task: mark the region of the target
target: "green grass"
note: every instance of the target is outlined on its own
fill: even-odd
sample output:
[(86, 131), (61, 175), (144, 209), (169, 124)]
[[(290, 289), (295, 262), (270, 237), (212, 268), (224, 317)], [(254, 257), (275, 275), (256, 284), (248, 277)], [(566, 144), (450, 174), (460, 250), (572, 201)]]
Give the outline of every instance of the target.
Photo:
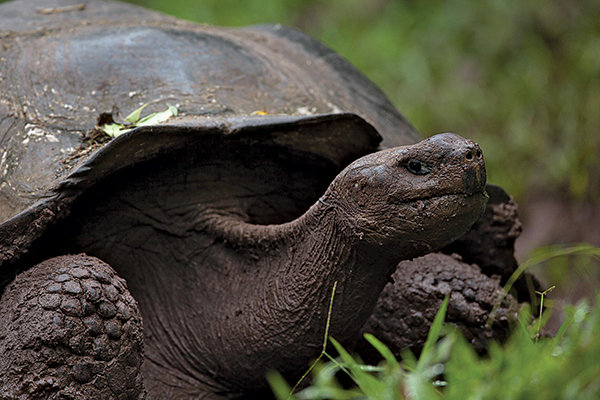
[[(575, 286), (582, 287), (582, 282), (586, 279), (592, 283), (600, 283), (600, 276), (598, 273), (598, 267), (600, 267), (600, 248), (590, 244), (584, 243), (578, 244), (566, 245), (551, 245), (538, 248), (533, 251), (526, 260), (522, 262), (509, 278), (504, 287), (504, 294), (509, 293), (516, 280), (525, 272), (531, 270), (537, 273), (537, 275), (549, 278), (554, 282), (558, 282), (562, 289)], [(538, 304), (538, 298), (531, 288), (530, 300), (534, 311)], [(581, 276), (574, 282), (569, 281), (570, 275), (579, 270), (588, 276)], [(490, 314), (494, 315), (496, 309), (500, 303), (501, 299), (499, 299), (494, 309)], [(551, 289), (547, 289), (543, 294), (545, 295)], [(557, 286), (552, 285), (552, 291)]]
[[(312, 385), (290, 396), (290, 387), (280, 376), (274, 373), (269, 378), (278, 399), (379, 399), (398, 400), (402, 399), (421, 400), (442, 399), (447, 400), (546, 399), (563, 399), (594, 400), (600, 398), (600, 294), (592, 307), (585, 301), (566, 310), (567, 318), (556, 337), (535, 339), (537, 324), (532, 322), (531, 314), (524, 312), (520, 317), (521, 322), (504, 345), (492, 343), (486, 357), (480, 357), (458, 332), (442, 325), (445, 312), (443, 305), (433, 325), (425, 347), (418, 360), (407, 352), (400, 363), (385, 346), (372, 337), (367, 338), (385, 359), (377, 366), (364, 365), (357, 357), (349, 355), (333, 338), (331, 341), (340, 355), (326, 363), (319, 364), (313, 377)], [(337, 373), (348, 374), (356, 386), (349, 389), (343, 388), (336, 378)]]

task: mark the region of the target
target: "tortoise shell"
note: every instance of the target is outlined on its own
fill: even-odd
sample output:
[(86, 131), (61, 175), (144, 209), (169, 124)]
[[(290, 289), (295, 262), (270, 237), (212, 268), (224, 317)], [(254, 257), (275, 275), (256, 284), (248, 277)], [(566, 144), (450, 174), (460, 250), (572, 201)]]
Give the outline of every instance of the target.
[[(265, 146), (289, 151), (292, 162), (282, 168), (302, 167), (306, 162), (321, 166), (309, 179), (295, 183), (300, 200), (274, 219), (285, 218), (311, 202), (336, 173), (349, 162), (376, 149), (382, 139), (383, 147), (410, 144), (419, 140), (419, 135), (378, 88), (344, 59), (322, 44), (296, 30), (278, 25), (257, 26), (244, 28), (221, 28), (185, 22), (131, 5), (109, 2), (52, 0), (40, 7), (37, 1), (21, 0), (0, 4), (0, 223), (0, 264), (14, 264), (51, 224), (69, 214), (69, 206), (85, 190), (115, 171), (176, 149), (199, 146), (209, 137), (238, 141), (246, 146)], [(110, 141), (92, 141), (88, 134), (96, 128), (101, 116), (117, 107), (127, 113), (147, 103), (147, 112), (163, 110), (166, 103), (177, 105), (179, 116), (156, 126), (138, 127)], [(273, 182), (272, 192), (290, 193), (289, 182)], [(270, 150), (258, 153), (269, 159), (274, 153)]]

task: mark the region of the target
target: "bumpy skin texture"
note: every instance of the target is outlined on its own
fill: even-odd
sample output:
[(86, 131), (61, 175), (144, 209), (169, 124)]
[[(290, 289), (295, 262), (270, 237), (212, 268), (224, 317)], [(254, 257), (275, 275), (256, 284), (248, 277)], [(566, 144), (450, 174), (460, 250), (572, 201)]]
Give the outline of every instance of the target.
[[(357, 159), (337, 175), (322, 196), (301, 217), (279, 224), (262, 224), (256, 212), (270, 196), (252, 192), (263, 186), (257, 178), (256, 158), (240, 142), (220, 141), (221, 147), (210, 146), (166, 154), (110, 177), (86, 193), (72, 206), (70, 217), (45, 233), (37, 252), (41, 258), (59, 252), (84, 251), (108, 263), (122, 277), (126, 279), (144, 320), (145, 362), (141, 371), (150, 399), (214, 397), (235, 397), (265, 388), (264, 374), (274, 368), (292, 380), (301, 374), (320, 349), (327, 316), (327, 306), (333, 284), (338, 282), (330, 333), (342, 341), (353, 338), (370, 315), (380, 293), (400, 260), (415, 257), (444, 246), (464, 233), (484, 211), (485, 166), (478, 145), (455, 134), (440, 134), (413, 145), (385, 150)], [(35, 332), (48, 349), (63, 349), (48, 327), (52, 322), (34, 297), (38, 296), (47, 307), (71, 310), (78, 319), (97, 311), (102, 317), (106, 303), (99, 303), (90, 309), (77, 302), (77, 285), (50, 287), (68, 294), (44, 294), (48, 279), (69, 281), (68, 259), (53, 259), (16, 278), (5, 298), (7, 335), (0, 341), (17, 360), (30, 343), (9, 335), (10, 329)], [(108, 382), (133, 382), (136, 371), (123, 364), (109, 364), (105, 376)], [(89, 377), (80, 378), (82, 386), (73, 388), (68, 373), (79, 361), (69, 359), (64, 381), (55, 381), (55, 390), (96, 390)], [(46, 357), (41, 344), (33, 353), (43, 361), (33, 376), (64, 362), (55, 353)], [(24, 316), (9, 314), (21, 292), (39, 308), (23, 308)], [(97, 338), (88, 343), (84, 334), (84, 352), (77, 356), (109, 358), (95, 353)], [(267, 168), (266, 161), (258, 159), (260, 176), (279, 170), (277, 156), (272, 156), (273, 168)], [(22, 368), (11, 375), (15, 381), (2, 384), (12, 389), (22, 373), (24, 382), (34, 379)], [(61, 336), (67, 348), (80, 333), (76, 327)], [(135, 337), (122, 337), (123, 345), (137, 342)], [(29, 279), (29, 273), (41, 280)]]
[[(449, 295), (449, 306), (446, 318), (446, 322), (456, 325), (477, 350), (482, 351), (490, 340), (502, 340), (508, 332), (508, 324), (516, 320), (518, 303), (510, 295), (503, 300), (497, 312), (494, 325), (489, 328), (485, 325), (493, 306), (502, 294), (498, 278), (494, 279), (483, 274), (476, 265), (464, 263), (458, 255), (450, 256), (439, 253), (433, 253), (413, 260), (401, 262), (392, 277), (393, 281), (385, 287), (380, 296), (374, 312), (363, 328), (363, 332), (371, 333), (384, 342), (396, 355), (400, 355), (402, 349), (408, 348), (419, 352), (425, 341), (434, 318), (445, 296)], [(358, 348), (370, 361), (377, 358), (372, 348), (362, 341)]]
[(20, 275), (7, 288), (0, 301), (0, 392), (0, 399), (142, 399), (144, 395), (140, 372), (143, 357), (143, 341), (141, 319), (136, 302), (130, 294), (124, 280), (118, 277), (112, 268), (95, 258), (82, 255), (55, 257), (36, 265)]

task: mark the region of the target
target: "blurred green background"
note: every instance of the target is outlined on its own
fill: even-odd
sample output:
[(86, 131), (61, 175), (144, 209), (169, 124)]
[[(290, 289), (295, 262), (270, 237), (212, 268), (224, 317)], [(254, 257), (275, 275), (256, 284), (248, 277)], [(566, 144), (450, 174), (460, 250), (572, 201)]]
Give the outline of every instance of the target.
[(475, 1), (459, 0), (402, 1), (392, 0), (314, 0), (292, 1), (262, 0), (128, 0), (135, 3), (186, 19), (217, 25), (236, 26), (273, 22), (294, 26), (319, 39), (347, 58), (369, 77), (377, 83), (424, 136), (444, 131), (454, 131), (478, 141), (484, 149), (490, 181), (502, 185), (520, 202), (546, 195), (559, 196), (565, 201), (590, 201), (600, 205), (600, 0), (526, 0), (522, 1), (484, 0)]

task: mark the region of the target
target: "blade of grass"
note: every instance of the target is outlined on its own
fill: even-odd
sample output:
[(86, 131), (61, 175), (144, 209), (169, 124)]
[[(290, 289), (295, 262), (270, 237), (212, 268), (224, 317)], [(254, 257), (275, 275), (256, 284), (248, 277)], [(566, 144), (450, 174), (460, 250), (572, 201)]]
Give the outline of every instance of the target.
[(574, 314), (574, 310), (570, 310), (570, 311), (564, 321), (559, 328), (554, 338), (554, 342), (557, 344), (560, 343), (564, 335), (575, 319)]
[(536, 295), (537, 294), (541, 296), (539, 310), (538, 324), (537, 325), (536, 340), (539, 338), (542, 327), (542, 320), (544, 299), (546, 295), (546, 294), (555, 289), (556, 285), (554, 285), (542, 292), (536, 291)]
[(269, 371), (266, 376), (267, 381), (269, 384), (275, 395), (279, 399), (293, 400), (295, 399), (294, 395), (290, 393), (290, 388), (285, 380), (278, 372), (274, 371)]
[(122, 125), (114, 123), (110, 123), (112, 124), (107, 124), (102, 126), (102, 130), (109, 136), (113, 138), (115, 138), (120, 135), (130, 130), (131, 129), (124, 129)]
[(137, 126), (144, 126), (155, 125), (164, 122), (172, 117), (177, 116), (178, 112), (176, 107), (168, 105), (168, 109), (164, 111), (156, 113), (149, 114), (149, 115), (141, 119), (134, 124)]
[(342, 345), (330, 336), (330, 340), (340, 355), (342, 359), (351, 373), (351, 377), (361, 390), (371, 399), (380, 399), (386, 391), (385, 383), (379, 380), (375, 377), (369, 374), (362, 369), (360, 364), (344, 349)]
[(406, 382), (407, 398), (419, 400), (441, 399), (442, 395), (434, 387), (431, 380), (432, 376), (431, 365), (438, 340), (440, 337), (449, 302), (449, 296), (446, 296), (443, 301), (437, 313), (431, 326), (425, 343), (423, 349), (414, 369), (408, 372), (406, 378)]
[(441, 306), (436, 315), (430, 329), (420, 357), (417, 364), (417, 370), (423, 370), (426, 365), (429, 361), (431, 357), (434, 348), (440, 336), (447, 310), (449, 300), (449, 296), (446, 296), (443, 301)]
[(178, 110), (176, 106), (168, 105), (168, 109), (162, 112), (156, 113), (152, 113), (141, 119), (139, 119), (141, 112), (148, 104), (145, 104), (134, 111), (125, 118), (130, 124), (126, 126), (122, 124), (112, 123), (101, 126), (101, 129), (109, 136), (113, 138), (128, 132), (136, 127), (155, 125), (164, 122), (170, 118), (178, 115)]
[(364, 333), (364, 337), (381, 355), (388, 362), (392, 368), (398, 368), (399, 364), (397, 360), (393, 354), (387, 346), (373, 335), (369, 333)]
[(334, 298), (337, 285), (337, 281), (335, 281), (333, 285), (328, 311), (325, 329), (323, 344), (321, 352), (309, 368), (302, 376), (299, 380), (294, 386), (289, 393), (291, 397), (301, 383), (321, 359), (326, 351), (327, 341), (329, 334), (330, 323)]

